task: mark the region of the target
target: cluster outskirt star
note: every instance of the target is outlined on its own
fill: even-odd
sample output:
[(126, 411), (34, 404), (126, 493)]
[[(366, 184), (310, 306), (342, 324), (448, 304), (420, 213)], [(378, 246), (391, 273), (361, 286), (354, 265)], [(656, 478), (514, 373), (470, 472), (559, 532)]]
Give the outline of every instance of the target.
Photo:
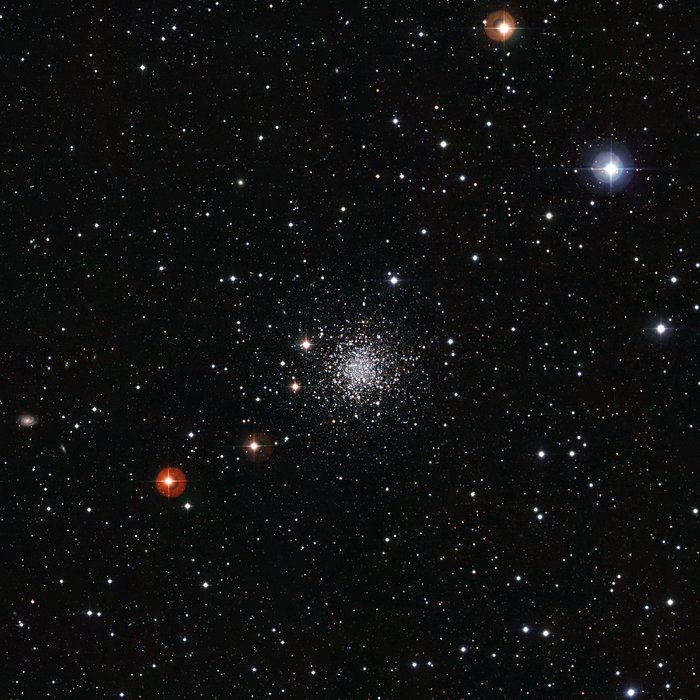
[(266, 461), (272, 455), (275, 445), (274, 441), (267, 433), (258, 431), (248, 436), (243, 446), (246, 457), (249, 461), (258, 462)]

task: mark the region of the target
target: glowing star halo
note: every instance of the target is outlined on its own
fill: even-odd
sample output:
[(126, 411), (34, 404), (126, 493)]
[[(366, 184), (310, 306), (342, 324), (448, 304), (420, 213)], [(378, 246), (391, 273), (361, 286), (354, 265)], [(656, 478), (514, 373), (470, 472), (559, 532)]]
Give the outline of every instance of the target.
[(611, 160), (605, 167), (604, 169), (606, 173), (611, 179), (615, 177), (619, 174), (619, 167)]
[(501, 10), (490, 13), (483, 22), (485, 35), (491, 40), (497, 42), (503, 42), (512, 37), (516, 28), (516, 22), (512, 15), (504, 10)]
[(622, 190), (628, 185), (636, 168), (630, 153), (624, 145), (611, 139), (601, 139), (585, 145), (579, 156), (576, 170), (582, 182), (589, 190), (599, 193), (613, 194)]
[(155, 482), (156, 488), (159, 494), (167, 498), (174, 498), (180, 496), (185, 490), (187, 481), (184, 472), (178, 468), (174, 467), (166, 467), (158, 473)]

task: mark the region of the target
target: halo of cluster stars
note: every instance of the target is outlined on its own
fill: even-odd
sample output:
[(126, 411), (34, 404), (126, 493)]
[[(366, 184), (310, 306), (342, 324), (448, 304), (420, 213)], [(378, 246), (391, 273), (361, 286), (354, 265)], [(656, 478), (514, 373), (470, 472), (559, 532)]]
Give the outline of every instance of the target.
[[(300, 395), (306, 407), (311, 410), (324, 422), (342, 423), (350, 419), (362, 419), (364, 425), (369, 426), (381, 419), (408, 423), (415, 419), (429, 395), (421, 354), (426, 349), (408, 342), (404, 334), (388, 318), (377, 316), (370, 318), (359, 317), (355, 321), (335, 324), (325, 329), (321, 328), (313, 342), (308, 341), (312, 349), (299, 371), (304, 373), (304, 390)], [(291, 389), (296, 393), (302, 386), (295, 381)]]

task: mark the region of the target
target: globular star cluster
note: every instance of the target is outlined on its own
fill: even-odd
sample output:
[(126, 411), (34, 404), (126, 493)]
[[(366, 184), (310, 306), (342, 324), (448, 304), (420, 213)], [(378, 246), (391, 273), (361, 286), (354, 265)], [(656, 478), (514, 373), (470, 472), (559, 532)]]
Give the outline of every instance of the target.
[(361, 318), (353, 322), (337, 324), (331, 328), (319, 330), (317, 338), (309, 344), (303, 365), (306, 376), (304, 390), (308, 395), (307, 406), (311, 406), (327, 420), (343, 422), (350, 417), (361, 420), (368, 426), (383, 417), (404, 422), (415, 419), (418, 406), (429, 399), (420, 353), (427, 348), (413, 346), (390, 321), (384, 318)]
[(47, 3), (25, 0), (0, 6), (3, 159), (0, 438), (2, 633), (0, 637), (0, 700), (138, 700), (699, 700), (699, 638), (700, 247), (698, 243), (697, 3), (690, 0), (479, 0), (302, 2), (292, 0)]

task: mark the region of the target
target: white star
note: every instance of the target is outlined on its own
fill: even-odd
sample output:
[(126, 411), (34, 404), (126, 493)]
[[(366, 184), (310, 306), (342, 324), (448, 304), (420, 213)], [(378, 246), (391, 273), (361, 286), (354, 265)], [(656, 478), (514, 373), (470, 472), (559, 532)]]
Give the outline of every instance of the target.
[(666, 331), (666, 327), (662, 324), (659, 324), (656, 328), (656, 330), (660, 335), (664, 333)]
[(616, 165), (611, 161), (603, 168), (607, 174), (611, 179), (615, 177), (619, 172), (619, 169), (617, 165)]

